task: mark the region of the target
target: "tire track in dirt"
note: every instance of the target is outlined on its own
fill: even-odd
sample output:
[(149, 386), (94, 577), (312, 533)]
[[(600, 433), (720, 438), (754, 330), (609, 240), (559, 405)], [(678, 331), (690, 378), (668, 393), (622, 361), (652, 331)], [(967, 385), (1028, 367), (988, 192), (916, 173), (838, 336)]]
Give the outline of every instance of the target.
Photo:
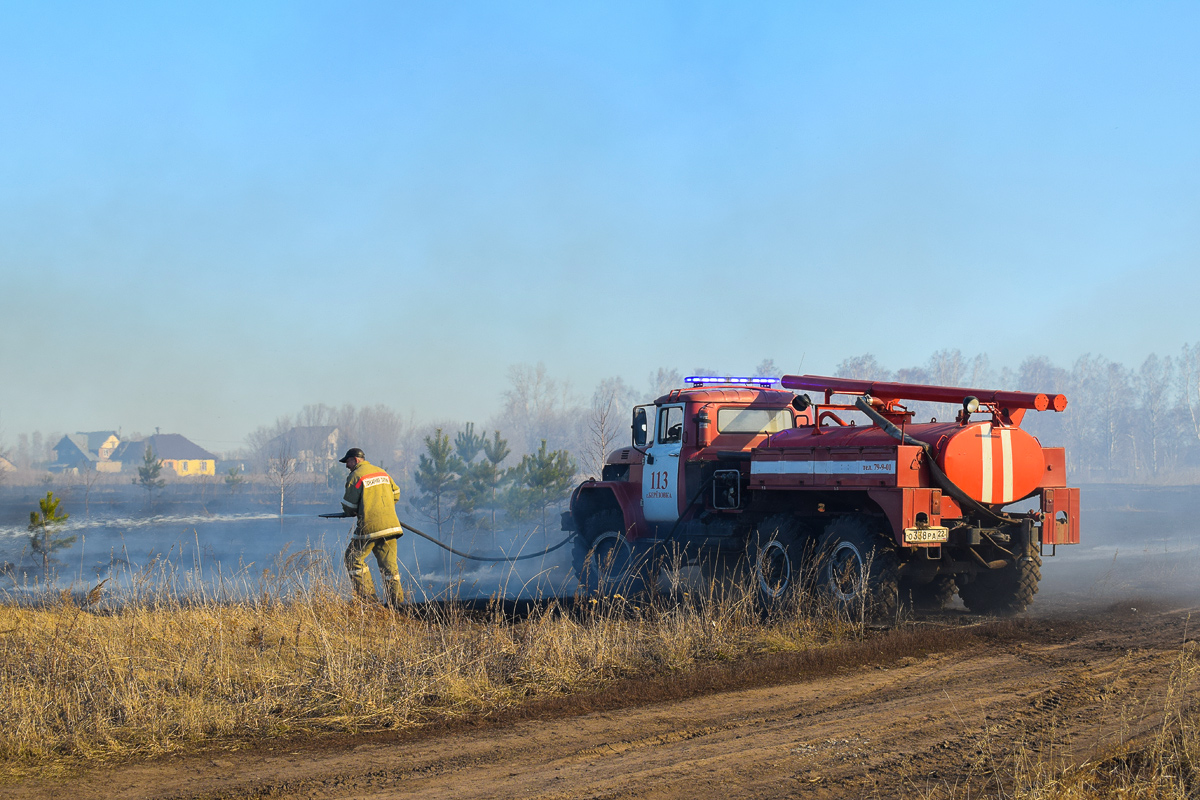
[[(983, 639), (977, 647), (849, 669), (830, 676), (552, 719), (535, 719), (407, 741), (379, 736), (347, 742), (329, 738), (253, 752), (176, 758), (91, 772), (70, 781), (71, 800), (104, 797), (454, 798), (668, 798), (912, 796), (934, 785), (984, 785), (1016, 747), (1069, 741), (1072, 753), (1086, 754), (1119, 736), (1128, 736), (1154, 723), (1155, 696), (1161, 693), (1183, 640), (1186, 609), (1045, 622), (1032, 641), (1018, 629)], [(20, 799), (60, 796), (66, 786), (47, 783), (5, 788), (0, 793)]]

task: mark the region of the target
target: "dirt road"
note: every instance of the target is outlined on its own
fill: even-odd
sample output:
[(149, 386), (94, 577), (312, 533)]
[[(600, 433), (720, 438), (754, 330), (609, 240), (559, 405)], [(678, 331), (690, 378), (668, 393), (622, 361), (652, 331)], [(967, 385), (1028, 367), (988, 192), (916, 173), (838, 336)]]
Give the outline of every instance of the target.
[(661, 694), (683, 693), (683, 699), (655, 702), (618, 688), (592, 703), (607, 710), (584, 712), (571, 704), (534, 709), (528, 719), (478, 723), (434, 734), (345, 737), (266, 745), (256, 751), (186, 756), (95, 770), (63, 782), (27, 784), (0, 789), (0, 795), (16, 798), (153, 798), (249, 797), (318, 798), (553, 798), (914, 797), (936, 787), (986, 786), (992, 773), (1012, 774), (1005, 763), (1018, 748), (1035, 757), (1057, 751), (1081, 759), (1154, 724), (1172, 666), (1196, 626), (1187, 608), (1130, 608), (1123, 604), (1098, 612), (1059, 614), (1002, 625), (971, 626), (965, 614), (932, 621), (935, 629), (952, 631), (916, 657), (900, 650), (871, 656), (869, 648), (850, 655), (867, 665), (779, 661), (780, 671), (795, 673), (770, 686), (772, 670), (725, 669), (710, 683), (744, 687), (713, 692), (696, 683), (681, 688), (665, 677)]

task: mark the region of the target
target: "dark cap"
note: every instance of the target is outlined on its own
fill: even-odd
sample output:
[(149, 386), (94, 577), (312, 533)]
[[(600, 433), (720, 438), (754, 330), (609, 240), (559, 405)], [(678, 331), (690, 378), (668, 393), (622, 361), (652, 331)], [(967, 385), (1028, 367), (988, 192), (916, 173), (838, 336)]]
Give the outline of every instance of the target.
[(361, 449), (357, 448), (350, 448), (346, 453), (344, 457), (338, 460), (342, 463), (346, 463), (352, 458), (356, 458), (365, 459), (365, 455)]

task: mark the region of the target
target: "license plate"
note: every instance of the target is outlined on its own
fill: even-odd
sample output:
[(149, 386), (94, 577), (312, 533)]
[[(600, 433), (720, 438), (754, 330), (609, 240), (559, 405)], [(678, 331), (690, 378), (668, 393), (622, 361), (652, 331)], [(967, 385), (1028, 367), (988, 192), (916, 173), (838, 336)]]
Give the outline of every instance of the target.
[(909, 528), (904, 530), (904, 538), (906, 543), (914, 544), (921, 543), (940, 543), (947, 542), (949, 537), (949, 529), (945, 527), (932, 526), (925, 528)]

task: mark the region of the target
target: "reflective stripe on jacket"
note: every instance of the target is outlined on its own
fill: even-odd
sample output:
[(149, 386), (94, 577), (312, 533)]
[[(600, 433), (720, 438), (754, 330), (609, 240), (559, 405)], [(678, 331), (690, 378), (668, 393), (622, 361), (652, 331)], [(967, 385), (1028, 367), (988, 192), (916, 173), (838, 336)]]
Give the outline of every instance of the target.
[(402, 530), (394, 507), (400, 497), (399, 487), (385, 470), (363, 461), (348, 476), (342, 504), (345, 511), (357, 514), (358, 523), (353, 539), (374, 539), (402, 535)]

